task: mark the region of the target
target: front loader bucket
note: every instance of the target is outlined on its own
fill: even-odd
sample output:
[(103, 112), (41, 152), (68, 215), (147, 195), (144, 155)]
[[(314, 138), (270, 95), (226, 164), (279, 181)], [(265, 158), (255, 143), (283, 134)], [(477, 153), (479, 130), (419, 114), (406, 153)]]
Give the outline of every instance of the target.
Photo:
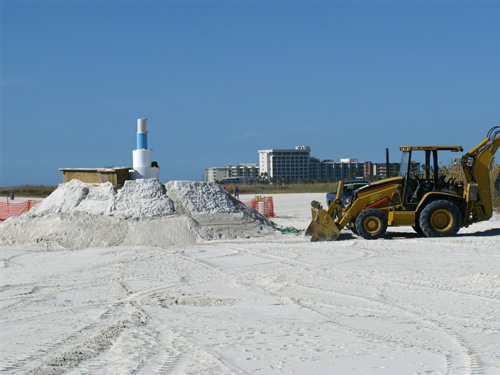
[(324, 210), (319, 202), (313, 201), (311, 204), (311, 210), (313, 219), (307, 229), (306, 228), (305, 236), (310, 237), (310, 242), (321, 241), (327, 241), (336, 240), (339, 235), (340, 235), (340, 231), (335, 223), (333, 218), (328, 212)]

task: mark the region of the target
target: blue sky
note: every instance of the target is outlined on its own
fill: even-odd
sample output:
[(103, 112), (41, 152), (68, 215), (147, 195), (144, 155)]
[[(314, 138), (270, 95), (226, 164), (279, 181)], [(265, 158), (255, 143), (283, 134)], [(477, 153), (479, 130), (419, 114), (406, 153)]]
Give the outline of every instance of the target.
[(500, 124), (500, 1), (376, 1), (215, 1), (45, 1), (1, 0), (0, 186), (62, 183), (60, 168), (131, 166), (136, 140), (136, 118), (148, 117), (148, 144), (160, 166), (162, 182), (175, 179), (201, 180), (206, 167), (258, 162), (258, 150), (311, 145), (311, 155), (321, 159), (357, 158), (362, 161), (384, 162), (386, 146), (391, 150), (391, 161), (399, 161), (398, 146), (424, 144), (473, 146), (484, 138), (489, 127)]

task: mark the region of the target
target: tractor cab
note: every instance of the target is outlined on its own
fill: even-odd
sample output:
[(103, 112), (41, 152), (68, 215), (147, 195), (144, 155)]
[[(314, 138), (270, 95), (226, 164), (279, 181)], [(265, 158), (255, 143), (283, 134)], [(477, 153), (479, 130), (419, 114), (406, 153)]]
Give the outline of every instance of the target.
[(400, 171), (400, 176), (404, 178), (404, 183), (403, 194), (405, 206), (417, 206), (427, 192), (435, 191), (446, 192), (452, 194), (457, 194), (455, 182), (455, 179), (449, 178), (440, 171), (438, 160), (438, 151), (444, 151), (459, 152), (463, 151), (462, 146), (406, 146), (400, 148), (402, 155)]

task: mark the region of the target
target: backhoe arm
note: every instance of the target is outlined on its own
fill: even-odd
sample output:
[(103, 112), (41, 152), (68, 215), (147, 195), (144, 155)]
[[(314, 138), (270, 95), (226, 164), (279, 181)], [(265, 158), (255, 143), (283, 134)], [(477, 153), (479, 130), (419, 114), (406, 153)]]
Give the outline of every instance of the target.
[(492, 215), (492, 206), (489, 171), (491, 162), (497, 150), (500, 146), (500, 125), (490, 129), (488, 133), (487, 138), (463, 156), (461, 160), (462, 168), (464, 172), (467, 184), (477, 184), (477, 201), (471, 206), (473, 219), (476, 222), (490, 219)]

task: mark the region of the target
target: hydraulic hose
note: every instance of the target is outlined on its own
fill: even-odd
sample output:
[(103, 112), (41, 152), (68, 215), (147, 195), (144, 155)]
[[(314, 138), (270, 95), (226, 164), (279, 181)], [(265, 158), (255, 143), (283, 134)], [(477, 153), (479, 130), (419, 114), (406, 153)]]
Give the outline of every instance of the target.
[(499, 194), (500, 196), (500, 172), (499, 175), (498, 175), (494, 185), (495, 189), (498, 195)]

